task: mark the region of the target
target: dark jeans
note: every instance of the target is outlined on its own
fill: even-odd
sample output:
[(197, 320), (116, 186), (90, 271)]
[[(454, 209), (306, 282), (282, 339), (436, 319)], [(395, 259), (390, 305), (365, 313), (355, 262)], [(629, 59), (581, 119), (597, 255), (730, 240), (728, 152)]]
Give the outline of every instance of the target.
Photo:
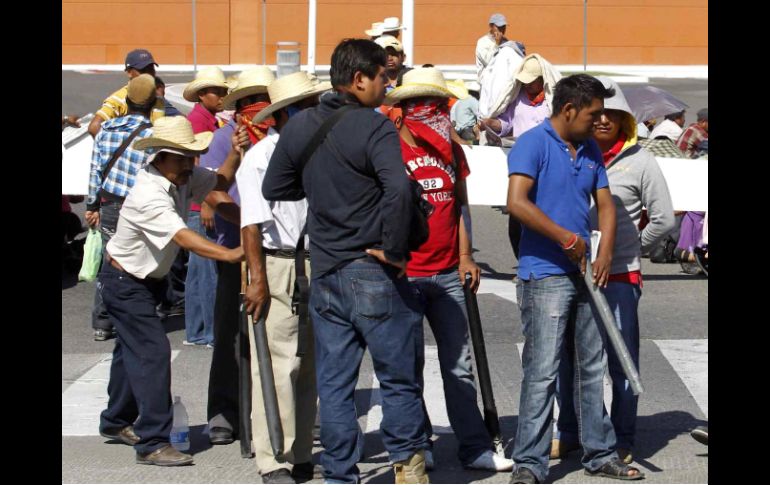
[[(108, 242), (115, 233), (119, 216), (119, 212), (122, 206), (122, 202), (104, 199), (102, 199), (99, 212), (100, 218), (100, 225), (99, 229), (102, 236), (103, 255), (105, 254), (105, 249)], [(92, 314), (92, 329), (114, 330), (113, 325), (109, 318), (107, 311), (102, 300), (101, 294), (98, 288), (95, 292)], [(102, 268), (109, 266), (104, 256), (102, 262)]]
[(424, 417), (418, 380), (420, 348), (422, 344), (422, 316), (414, 289), (405, 277), (395, 278), (397, 269), (383, 266), (370, 258), (363, 258), (312, 280), (310, 308), (315, 336), (316, 368), (321, 420), (321, 441), (324, 448), (321, 458), (325, 481), (355, 483), (359, 481), (357, 462), (361, 459), (364, 443), (363, 435), (358, 425), (354, 397), (362, 357), (368, 346), (373, 361), (375, 373), (381, 385), (382, 409), (381, 435), (392, 462), (405, 461), (419, 450), (428, 448), (428, 438), (424, 430)]
[(218, 273), (214, 314), (214, 344), (209, 380), (207, 414), (210, 428), (223, 427), (236, 432), (239, 428), (239, 407), (238, 403), (239, 373), (238, 359), (239, 353), (239, 317), (240, 295), (240, 263), (231, 263), (217, 262)]
[(102, 295), (107, 312), (117, 331), (108, 387), (109, 405), (101, 414), (100, 429), (121, 428), (132, 424), (140, 440), (134, 447), (137, 452), (144, 454), (168, 444), (173, 418), (171, 395), (171, 348), (162, 323), (156, 313), (156, 306), (165, 291), (165, 280), (140, 280), (114, 268), (109, 264), (104, 264), (100, 273), (97, 288)]

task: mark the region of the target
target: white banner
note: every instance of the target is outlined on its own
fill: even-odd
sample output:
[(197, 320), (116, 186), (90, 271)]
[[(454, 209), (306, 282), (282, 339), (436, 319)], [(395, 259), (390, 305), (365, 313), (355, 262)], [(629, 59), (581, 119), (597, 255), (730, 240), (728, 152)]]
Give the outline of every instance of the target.
[(93, 146), (93, 139), (87, 131), (88, 124), (94, 115), (89, 114), (78, 120), (81, 126), (80, 128), (68, 127), (62, 131), (62, 195), (88, 195), (88, 190), (91, 157)]
[[(470, 205), (507, 206), (508, 172), (507, 156), (502, 148), (486, 146), (463, 146), (471, 172), (467, 180), (468, 197)], [(708, 160), (700, 159), (681, 159), (656, 157), (665, 178), (671, 195), (674, 211), (708, 211)]]

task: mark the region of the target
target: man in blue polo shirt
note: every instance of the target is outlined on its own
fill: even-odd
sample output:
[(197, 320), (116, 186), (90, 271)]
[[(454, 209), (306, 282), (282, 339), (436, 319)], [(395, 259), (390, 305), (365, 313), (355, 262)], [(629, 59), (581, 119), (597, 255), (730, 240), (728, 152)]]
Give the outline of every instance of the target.
[(561, 348), (573, 332), (576, 349), (576, 411), (580, 417), (584, 453), (582, 461), (586, 474), (627, 479), (644, 478), (639, 470), (625, 465), (614, 450), (616, 438), (610, 420), (603, 407), (603, 330), (594, 318), (584, 280), (590, 228), (589, 219), (590, 197), (594, 197), (598, 210), (602, 242), (593, 267), (593, 282), (606, 287), (615, 235), (615, 211), (600, 149), (591, 137), (603, 110), (603, 99), (614, 95), (598, 80), (582, 73), (561, 79), (555, 86), (552, 116), (520, 137), (508, 155), (509, 173), (508, 210), (523, 225), (518, 274), (520, 285), (519, 299), (525, 340), (522, 358), (524, 376), (522, 384), (518, 425), (512, 457), (516, 464), (510, 483), (541, 483), (546, 480), (552, 433), (552, 413)]

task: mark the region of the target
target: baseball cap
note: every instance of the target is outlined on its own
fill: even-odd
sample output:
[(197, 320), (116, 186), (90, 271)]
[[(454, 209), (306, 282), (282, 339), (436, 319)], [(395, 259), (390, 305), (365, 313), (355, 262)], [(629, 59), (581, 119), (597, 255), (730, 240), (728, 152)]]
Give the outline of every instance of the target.
[(507, 21), (504, 15), (499, 13), (494, 13), (490, 18), (488, 23), (493, 24), (499, 27), (501, 27), (507, 25)]
[(390, 47), (394, 49), (398, 52), (403, 52), (403, 47), (399, 40), (392, 36), (388, 35), (383, 35), (379, 37), (374, 41), (383, 48)]
[(144, 105), (152, 98), (156, 96), (156, 90), (155, 79), (149, 74), (142, 74), (129, 81), (128, 86), (127, 99), (136, 104), (140, 105)]
[(519, 73), (516, 77), (516, 79), (525, 84), (529, 84), (535, 80), (539, 77), (543, 75), (542, 69), (540, 64), (536, 57), (529, 57), (523, 64), (521, 69)]
[(125, 70), (132, 68), (140, 70), (151, 64), (158, 66), (150, 52), (145, 49), (135, 49), (128, 53), (125, 60)]

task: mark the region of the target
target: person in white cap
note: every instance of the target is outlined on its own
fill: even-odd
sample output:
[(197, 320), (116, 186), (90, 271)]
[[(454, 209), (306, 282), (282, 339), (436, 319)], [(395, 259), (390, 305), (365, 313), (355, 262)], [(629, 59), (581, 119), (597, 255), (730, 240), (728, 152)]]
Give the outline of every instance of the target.
[(165, 278), (180, 247), (219, 261), (237, 262), (243, 259), (243, 248), (229, 249), (208, 241), (186, 227), (185, 220), (191, 200), (201, 202), (211, 190), (226, 190), (233, 181), (239, 160), (233, 158), (216, 173), (195, 166), (194, 158), (207, 149), (212, 137), (210, 132), (194, 135), (190, 123), (183, 117), (163, 117), (153, 125), (153, 135), (135, 142), (135, 149), (152, 151), (148, 165), (137, 174), (136, 183), (121, 208), (116, 233), (105, 248), (107, 262), (100, 271), (98, 287), (103, 297), (109, 316), (117, 331), (108, 387), (109, 402), (100, 419), (100, 432), (103, 436), (135, 446), (137, 463), (164, 466), (192, 465), (192, 456), (179, 452), (170, 445), (169, 440), (173, 417), (171, 394), (171, 351), (165, 328), (154, 310), (164, 290)]
[[(259, 365), (256, 358), (251, 358), (252, 388), (252, 420), (255, 461), (263, 483), (294, 483), (295, 479), (309, 480), (313, 479), (313, 430), (317, 407), (312, 327), (308, 321), (301, 322), (292, 304), (300, 297), (295, 283), (297, 276), (297, 250), (300, 237), (304, 239), (307, 210), (307, 200), (267, 202), (262, 195), (263, 180), (281, 131), (289, 119), (304, 109), (318, 104), (318, 94), (331, 89), (330, 82), (314, 83), (305, 71), (300, 71), (279, 78), (267, 87), (272, 103), (253, 118), (254, 123), (272, 119), (275, 124), (268, 128), (267, 136), (248, 150), (236, 175), (241, 201), (241, 237), (250, 274), (250, 280), (245, 294), (246, 308), (256, 321), (266, 315), (266, 328), (284, 438), (285, 459), (278, 460), (274, 455), (266, 429), (268, 425), (261, 391)], [(248, 326), (252, 357), (257, 354), (253, 326)], [(304, 249), (310, 246), (303, 240), (305, 274), (310, 275), (309, 255)], [(307, 349), (300, 356), (299, 347)]]
[[(240, 420), (238, 390), (239, 369), (236, 350), (239, 331), (239, 317), (241, 276), (240, 265), (221, 261), (217, 265), (217, 273), (214, 315), (214, 346), (209, 377), (207, 412), (209, 431), (209, 442), (214, 445), (225, 445), (234, 441)], [(254, 122), (254, 117), (269, 105), (268, 87), (275, 79), (272, 71), (266, 66), (257, 66), (239, 73), (236, 87), (223, 99), (225, 109), (236, 109), (235, 118), (215, 132), (209, 151), (200, 157), (200, 166), (212, 170), (217, 170), (232, 158), (242, 159), (241, 152), (233, 149), (229, 141), (233, 134), (245, 132), (248, 142), (247, 147), (266, 136), (270, 121)], [(226, 247), (234, 248), (240, 246), (240, 199), (237, 185), (233, 184), (227, 192), (216, 192), (206, 201), (219, 212), (215, 217), (215, 232), (218, 243)]]
[(386, 50), (387, 58), (386, 73), (388, 77), (388, 84), (386, 89), (389, 91), (396, 87), (398, 77), (411, 68), (405, 66), (404, 63), (406, 56), (401, 42), (396, 37), (386, 34), (377, 38), (375, 42)]
[[(469, 232), (470, 218), (465, 181), (470, 172), (462, 147), (450, 140), (451, 125), (447, 103), (452, 95), (441, 72), (435, 68), (415, 68), (404, 75), (402, 84), (386, 96), (385, 104), (400, 104), (403, 112), (403, 123), (399, 131), (402, 156), (406, 171), (423, 186), (423, 194), (435, 208), (428, 220), (430, 228), (428, 240), (416, 250), (411, 251), (406, 268), (407, 276), (420, 295), (420, 311), (426, 317), (436, 339), (449, 419), (459, 444), (458, 457), (464, 467), (494, 471), (510, 471), (514, 462), (494, 453), (492, 442), (477, 404), (477, 393), (473, 375), (463, 285), (467, 274), (471, 275), (471, 284), (474, 291), (478, 289), (480, 270), (473, 260)], [(426, 450), (426, 467), (433, 468), (432, 449)], [(424, 364), (424, 347), (418, 362), (421, 381)], [(433, 435), (430, 420), (426, 414), (425, 424), (427, 436)]]
[[(507, 20), (502, 14), (496, 13), (489, 18), (489, 32), (487, 40), (480, 39), (477, 48), (477, 68), (479, 68), (479, 81), (481, 85), (480, 102), (480, 116), (489, 117), (493, 109), (491, 105), (497, 101), (500, 97), (510, 91), (512, 80), (511, 74), (517, 70), (526, 54), (521, 43), (507, 39), (505, 35), (507, 28)], [(490, 46), (489, 41), (490, 37), (494, 42), (494, 46)]]

